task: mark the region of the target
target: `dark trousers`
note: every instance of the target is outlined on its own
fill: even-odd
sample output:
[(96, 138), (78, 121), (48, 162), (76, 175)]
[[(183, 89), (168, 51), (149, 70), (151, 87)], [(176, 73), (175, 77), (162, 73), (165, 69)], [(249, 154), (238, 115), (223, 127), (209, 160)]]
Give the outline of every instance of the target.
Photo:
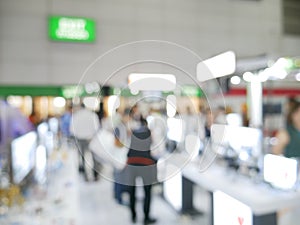
[[(152, 185), (145, 185), (144, 187), (143, 185), (144, 191), (144, 213), (145, 219), (148, 219), (149, 217), (150, 206), (151, 200), (151, 191)], [(136, 198), (135, 194), (136, 186), (131, 186), (129, 187), (130, 199), (130, 207), (133, 219), (134, 218), (136, 217), (136, 211), (135, 207), (136, 203)]]
[(82, 139), (77, 139), (78, 143), (79, 160), (79, 167), (81, 167), (84, 172), (85, 169), (85, 154), (88, 149), (89, 141), (90, 140)]

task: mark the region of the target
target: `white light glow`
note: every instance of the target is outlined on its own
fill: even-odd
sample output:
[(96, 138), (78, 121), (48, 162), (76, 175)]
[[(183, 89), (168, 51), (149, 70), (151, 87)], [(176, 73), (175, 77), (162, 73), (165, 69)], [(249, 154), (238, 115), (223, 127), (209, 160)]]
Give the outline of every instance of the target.
[(295, 76), (296, 80), (299, 81), (300, 81), (300, 73), (297, 73)]
[(137, 73), (133, 73), (129, 75), (128, 80), (128, 86), (132, 93), (136, 93), (136, 91), (171, 91), (175, 89), (176, 87), (176, 78), (174, 75), (170, 74), (157, 74)]
[(120, 105), (120, 101), (118, 96), (116, 95), (111, 95), (113, 96), (109, 96), (108, 99), (108, 113), (111, 117), (113, 115), (116, 110)]
[(16, 107), (20, 107), (21, 106), (23, 101), (21, 96), (8, 96), (7, 98), (7, 102), (12, 106)]
[(230, 82), (235, 85), (236, 85), (240, 84), (241, 80), (239, 76), (233, 76), (232, 78), (231, 76)]
[(166, 108), (168, 117), (174, 117), (176, 114), (177, 109), (176, 108), (176, 96), (174, 95), (168, 95), (166, 101), (167, 99), (167, 104)]
[(88, 108), (92, 110), (95, 110), (99, 105), (99, 101), (97, 97), (85, 97), (83, 100), (84, 105)]
[(242, 118), (240, 114), (238, 113), (231, 113), (226, 115), (226, 120), (228, 124), (228, 125), (237, 126), (242, 126)]
[(184, 121), (182, 119), (172, 118), (168, 118), (167, 121), (168, 132), (167, 135), (169, 139), (177, 142), (181, 142), (183, 139), (183, 131), (185, 130)]
[(85, 91), (89, 94), (96, 93), (100, 91), (100, 85), (96, 82), (89, 82), (91, 83), (86, 83), (85, 86)]
[(214, 78), (225, 76), (234, 73), (236, 69), (236, 57), (234, 52), (232, 51), (228, 51), (226, 52), (218, 55), (203, 61), (197, 64), (197, 78), (199, 81), (203, 81), (210, 80)]
[(254, 76), (254, 74), (250, 72), (245, 72), (243, 75), (243, 79), (248, 82), (251, 82)]
[(259, 78), (260, 82), (265, 82), (269, 79), (269, 75), (270, 77), (269, 70), (271, 69), (267, 68), (265, 70), (259, 73)]
[(53, 105), (58, 108), (60, 108), (65, 107), (66, 101), (63, 97), (55, 97), (53, 101)]

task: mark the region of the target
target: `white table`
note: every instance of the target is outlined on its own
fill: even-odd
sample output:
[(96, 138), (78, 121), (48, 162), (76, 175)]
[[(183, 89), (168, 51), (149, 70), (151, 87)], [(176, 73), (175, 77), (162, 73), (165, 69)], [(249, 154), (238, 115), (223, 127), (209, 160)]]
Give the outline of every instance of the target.
[[(217, 164), (215, 161), (208, 169), (203, 172), (200, 171), (200, 168), (197, 162), (190, 162), (181, 170), (182, 182), (182, 186), (180, 190), (182, 191), (182, 211), (193, 210), (193, 192), (192, 185), (198, 185), (211, 193), (211, 197), (213, 198), (213, 192), (220, 191), (228, 195), (249, 207), (253, 214), (253, 224), (273, 225), (277, 224), (276, 216), (278, 211), (288, 208), (293, 208), (300, 207), (300, 189), (287, 191), (273, 189), (267, 184), (252, 180), (248, 177), (246, 177)], [(178, 159), (181, 158), (186, 161), (186, 155), (178, 155), (174, 161), (169, 160), (168, 163), (174, 162), (174, 165), (178, 165)]]

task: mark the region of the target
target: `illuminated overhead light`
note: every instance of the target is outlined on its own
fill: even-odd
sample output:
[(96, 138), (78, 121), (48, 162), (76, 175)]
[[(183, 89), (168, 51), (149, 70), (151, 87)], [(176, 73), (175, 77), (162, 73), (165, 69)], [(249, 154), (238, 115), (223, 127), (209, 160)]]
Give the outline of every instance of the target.
[(241, 80), (242, 79), (238, 76), (233, 76), (232, 78), (231, 76), (230, 82), (235, 85), (236, 85), (240, 84)]
[(84, 105), (88, 108), (92, 110), (96, 109), (99, 105), (99, 101), (97, 97), (85, 97), (83, 100)]
[(248, 82), (251, 82), (253, 80), (254, 74), (250, 72), (245, 72), (243, 75), (243, 79)]
[(128, 80), (128, 84), (129, 88), (131, 91), (131, 93), (135, 93), (139, 91), (171, 91), (175, 89), (176, 87), (176, 78), (174, 75), (170, 74), (158, 74), (138, 73), (133, 73), (129, 75)]
[(259, 75), (259, 80), (262, 82), (266, 82), (269, 78), (268, 74), (262, 73), (263, 74)]
[(85, 85), (85, 89), (86, 93), (90, 94), (99, 92), (100, 90), (100, 85), (96, 82), (89, 82), (91, 83), (86, 83)]
[(53, 105), (58, 108), (60, 108), (65, 107), (66, 101), (63, 97), (55, 97), (53, 101)]
[(259, 72), (258, 77), (259, 81), (262, 82), (266, 82), (271, 76), (270, 71), (271, 73), (270, 68), (267, 68), (263, 70), (264, 71)]
[(297, 73), (295, 76), (296, 80), (299, 81), (300, 81), (300, 73)]
[(21, 107), (23, 100), (21, 96), (8, 96), (7, 98), (7, 102), (12, 106), (17, 107)]
[(284, 70), (283, 69), (281, 70), (276, 71), (276, 75), (275, 73), (276, 77), (278, 77), (279, 79), (283, 79), (289, 74)]
[(272, 67), (275, 67), (279, 69), (279, 68), (283, 69), (288, 68), (290, 64), (289, 60), (288, 60), (285, 58), (279, 58), (273, 65)]
[(224, 76), (229, 75), (235, 72), (236, 68), (236, 57), (234, 52), (232, 51), (228, 51), (226, 52), (211, 58), (203, 61), (197, 64), (197, 79), (200, 81), (205, 81)]

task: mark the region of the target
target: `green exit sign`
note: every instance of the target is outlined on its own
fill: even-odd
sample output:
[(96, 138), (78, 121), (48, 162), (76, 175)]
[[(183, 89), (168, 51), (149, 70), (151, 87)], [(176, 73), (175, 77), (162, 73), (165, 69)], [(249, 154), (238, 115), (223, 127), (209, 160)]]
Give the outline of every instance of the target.
[(65, 41), (86, 42), (94, 42), (95, 40), (95, 21), (91, 19), (87, 18), (72, 17), (56, 16), (53, 16), (49, 17), (49, 25), (48, 29), (49, 37), (51, 40), (60, 41)]

